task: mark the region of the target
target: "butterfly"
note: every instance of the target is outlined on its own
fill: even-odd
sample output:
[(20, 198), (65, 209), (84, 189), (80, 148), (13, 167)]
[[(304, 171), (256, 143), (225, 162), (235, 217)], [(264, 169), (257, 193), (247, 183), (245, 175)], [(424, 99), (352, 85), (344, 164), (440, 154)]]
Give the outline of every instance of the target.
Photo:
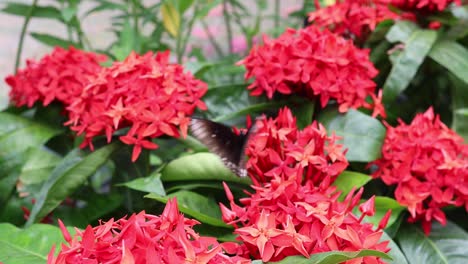
[(238, 134), (234, 133), (233, 129), (223, 124), (205, 119), (193, 118), (190, 123), (190, 128), (192, 135), (204, 144), (210, 151), (219, 156), (226, 167), (240, 177), (247, 177), (247, 171), (245, 166), (247, 161), (247, 157), (245, 154), (245, 148), (250, 137), (255, 134), (256, 128), (255, 124), (246, 132), (241, 132)]

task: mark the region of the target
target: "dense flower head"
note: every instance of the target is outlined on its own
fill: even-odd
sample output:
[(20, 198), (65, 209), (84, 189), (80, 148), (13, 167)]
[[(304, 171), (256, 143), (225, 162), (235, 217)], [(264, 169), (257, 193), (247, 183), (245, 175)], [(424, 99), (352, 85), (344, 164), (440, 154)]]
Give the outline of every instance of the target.
[(461, 137), (442, 123), (437, 115), (434, 115), (432, 107), (423, 114), (418, 114), (409, 125), (402, 122), (396, 127), (387, 126), (387, 132), (382, 151), (382, 157), (374, 163), (378, 168), (373, 175), (380, 178), (388, 185), (396, 185), (395, 196), (397, 201), (401, 204), (408, 207), (410, 214), (410, 221), (421, 221), (426, 234), (430, 232), (431, 222), (433, 218), (442, 224), (446, 224), (446, 218), (444, 213), (441, 209), (449, 205), (462, 206), (468, 211), (468, 146)]
[(342, 1), (338, 1), (334, 4), (324, 8), (320, 8), (308, 14), (308, 21), (318, 26), (327, 28), (336, 33), (344, 36), (348, 36), (353, 38), (365, 40), (369, 34), (373, 31), (378, 24), (383, 21), (389, 19), (398, 19), (399, 15), (392, 11), (385, 5), (373, 0), (346, 0)]
[[(388, 252), (387, 242), (379, 242), (390, 213), (385, 216), (378, 228), (362, 221), (366, 217), (374, 214), (374, 197), (359, 207), (361, 214), (360, 218), (351, 212), (359, 204), (362, 193), (362, 189), (357, 192), (351, 191), (343, 201), (338, 200), (340, 193), (331, 185), (338, 174), (342, 172), (348, 164), (339, 145), (334, 144), (334, 138), (328, 138), (323, 126), (313, 124), (299, 132), (289, 109), (282, 109), (276, 119), (257, 121), (257, 129), (247, 148), (249, 173), (254, 182), (254, 193), (247, 193), (248, 197), (240, 199), (241, 206), (235, 203), (233, 195), (225, 183), (225, 190), (230, 204), (229, 208), (221, 204), (222, 217), (225, 222), (234, 226), (239, 240), (243, 242), (240, 256), (252, 256), (265, 262), (280, 260), (287, 256), (300, 255), (307, 257), (311, 254), (335, 250), (352, 251), (371, 249)], [(383, 263), (380, 259), (373, 257), (365, 257), (355, 263)]]
[(114, 132), (119, 129), (129, 128), (128, 132), (119, 139), (126, 144), (134, 145), (132, 160), (137, 160), (142, 148), (153, 149), (158, 147), (150, 139), (164, 135), (176, 137), (181, 135), (186, 136), (190, 116), (197, 107), (204, 110), (207, 106), (200, 100), (207, 90), (207, 85), (201, 81), (194, 78), (192, 74), (184, 71), (181, 65), (169, 63), (169, 52), (159, 53), (155, 56), (150, 52), (142, 56), (132, 53), (122, 62), (115, 62), (111, 67), (102, 69), (94, 79), (86, 86), (81, 95), (67, 109), (70, 113), (70, 119), (67, 123), (74, 131), (85, 136), (82, 147), (89, 146), (93, 148), (92, 139), (97, 136), (105, 134), (109, 143)]
[(67, 244), (62, 244), (59, 254), (54, 258), (55, 247), (50, 251), (47, 264), (102, 263), (133, 263), (137, 264), (154, 263), (169, 264), (173, 263), (214, 264), (234, 264), (251, 263), (248, 259), (237, 257), (230, 257), (224, 254), (223, 245), (218, 243), (215, 238), (199, 236), (193, 229), (194, 225), (199, 224), (196, 220), (188, 219), (179, 213), (176, 198), (168, 201), (163, 214), (159, 216), (147, 214), (143, 211), (128, 218), (125, 217), (115, 221), (112, 219), (95, 227), (88, 226), (84, 231), (75, 228), (76, 234), (72, 237), (60, 220), (59, 224)]
[[(379, 98), (374, 94), (376, 86), (372, 79), (379, 73), (369, 59), (369, 50), (356, 48), (352, 42), (332, 33), (326, 29), (322, 31), (319, 27), (313, 25), (301, 30), (287, 29), (278, 39), (270, 39), (265, 36), (263, 46), (257, 46), (253, 48), (248, 56), (238, 63), (246, 66), (245, 79), (255, 78), (253, 82), (248, 88), (255, 97), (265, 93), (270, 100), (275, 93), (286, 94), (296, 93), (304, 95), (312, 99), (319, 98), (322, 108), (326, 105), (330, 99), (336, 100), (339, 105), (340, 112), (345, 112), (350, 108), (364, 107), (369, 108), (378, 108), (376, 104), (381, 104)], [(374, 100), (374, 105), (369, 104), (365, 100), (370, 95)], [(380, 114), (375, 111), (374, 115)]]
[(19, 69), (15, 75), (8, 76), (5, 80), (11, 86), (10, 96), (11, 101), (17, 106), (25, 106), (31, 107), (38, 101), (42, 102), (45, 107), (54, 101), (57, 101), (67, 105), (71, 103), (74, 98), (79, 96), (91, 77), (92, 79), (101, 68), (99, 63), (106, 60), (105, 56), (79, 50), (72, 47), (66, 50), (57, 46), (52, 52), (38, 61), (28, 60), (24, 69)]
[(248, 141), (246, 149), (246, 153), (249, 158), (246, 165), (247, 170), (255, 185), (271, 182), (271, 180), (279, 178), (285, 180), (293, 178), (297, 179), (299, 183), (309, 181), (318, 184), (328, 178), (334, 180), (348, 165), (342, 146), (336, 143), (337, 137), (333, 136), (329, 137), (324, 127), (320, 124), (314, 123), (301, 130), (298, 129), (295, 117), (294, 118), (290, 109), (284, 108), (279, 111), (278, 116), (274, 119), (259, 119), (256, 124), (255, 133)]
[(446, 9), (450, 4), (454, 3), (461, 6), (461, 0), (379, 0), (380, 2), (395, 6), (403, 10), (419, 11), (432, 12), (442, 11)]

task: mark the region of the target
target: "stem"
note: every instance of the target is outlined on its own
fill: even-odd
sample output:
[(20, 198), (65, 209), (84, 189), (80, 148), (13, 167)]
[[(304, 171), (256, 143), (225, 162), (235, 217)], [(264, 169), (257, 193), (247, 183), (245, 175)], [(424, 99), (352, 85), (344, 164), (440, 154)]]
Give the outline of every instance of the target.
[(199, 10), (199, 7), (198, 0), (195, 4), (194, 11), (193, 15), (188, 24), (187, 31), (184, 37), (183, 38), (179, 37), (181, 34), (178, 36), (177, 41), (177, 59), (178, 63), (181, 63), (182, 58), (184, 53), (185, 53), (187, 44), (195, 22), (197, 17), (197, 14)]
[(209, 30), (208, 26), (204, 20), (202, 20), (201, 23), (207, 35), (209, 41), (215, 49), (219, 57), (223, 57), (223, 53), (222, 49), (216, 41), (214, 37)]
[(275, 31), (274, 31), (276, 36), (277, 36), (279, 32), (278, 31), (280, 24), (280, 0), (275, 0), (275, 12), (274, 21)]
[(228, 1), (230, 0), (224, 0), (223, 3), (223, 14), (226, 26), (227, 35), (228, 41), (229, 52), (232, 53), (233, 53), (233, 48), (232, 41), (233, 37), (232, 33), (232, 29), (230, 21), (230, 15), (228, 11), (227, 12)]
[(16, 74), (19, 64), (23, 46), (25, 34), (30, 20), (34, 10), (36, 8), (38, 0), (34, 0), (31, 6), (28, 11), (27, 15), (23, 24), (21, 32), (19, 41), (18, 48), (15, 61), (15, 65), (14, 69)]
[(134, 34), (138, 35), (139, 31), (139, 18), (137, 10), (138, 5), (138, 1), (137, 0), (133, 0), (132, 3), (132, 13), (134, 24)]

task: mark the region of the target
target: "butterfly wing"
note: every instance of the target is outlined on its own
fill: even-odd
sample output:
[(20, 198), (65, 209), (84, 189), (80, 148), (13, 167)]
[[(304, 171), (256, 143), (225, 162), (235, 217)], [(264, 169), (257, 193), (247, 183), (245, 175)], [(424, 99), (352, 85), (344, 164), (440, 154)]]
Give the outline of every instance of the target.
[[(231, 128), (222, 124), (204, 119), (193, 118), (190, 124), (190, 128), (192, 135), (204, 144), (212, 152), (218, 155), (226, 166), (237, 175), (244, 178), (247, 174), (245, 170), (244, 154), (244, 149), (248, 135), (236, 135)], [(242, 162), (244, 166), (240, 166)]]

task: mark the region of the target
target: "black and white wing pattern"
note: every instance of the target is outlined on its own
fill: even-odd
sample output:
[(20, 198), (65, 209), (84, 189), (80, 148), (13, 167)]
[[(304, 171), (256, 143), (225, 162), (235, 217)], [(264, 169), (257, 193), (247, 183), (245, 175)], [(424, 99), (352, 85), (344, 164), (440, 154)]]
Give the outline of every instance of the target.
[(222, 124), (205, 119), (192, 118), (190, 125), (190, 129), (193, 136), (203, 143), (212, 152), (219, 156), (226, 167), (232, 171), (237, 175), (241, 177), (247, 176), (247, 172), (245, 166), (247, 160), (245, 154), (245, 150), (246, 144), (250, 136), (255, 129), (254, 126), (245, 134), (238, 135), (233, 132), (232, 128)]

